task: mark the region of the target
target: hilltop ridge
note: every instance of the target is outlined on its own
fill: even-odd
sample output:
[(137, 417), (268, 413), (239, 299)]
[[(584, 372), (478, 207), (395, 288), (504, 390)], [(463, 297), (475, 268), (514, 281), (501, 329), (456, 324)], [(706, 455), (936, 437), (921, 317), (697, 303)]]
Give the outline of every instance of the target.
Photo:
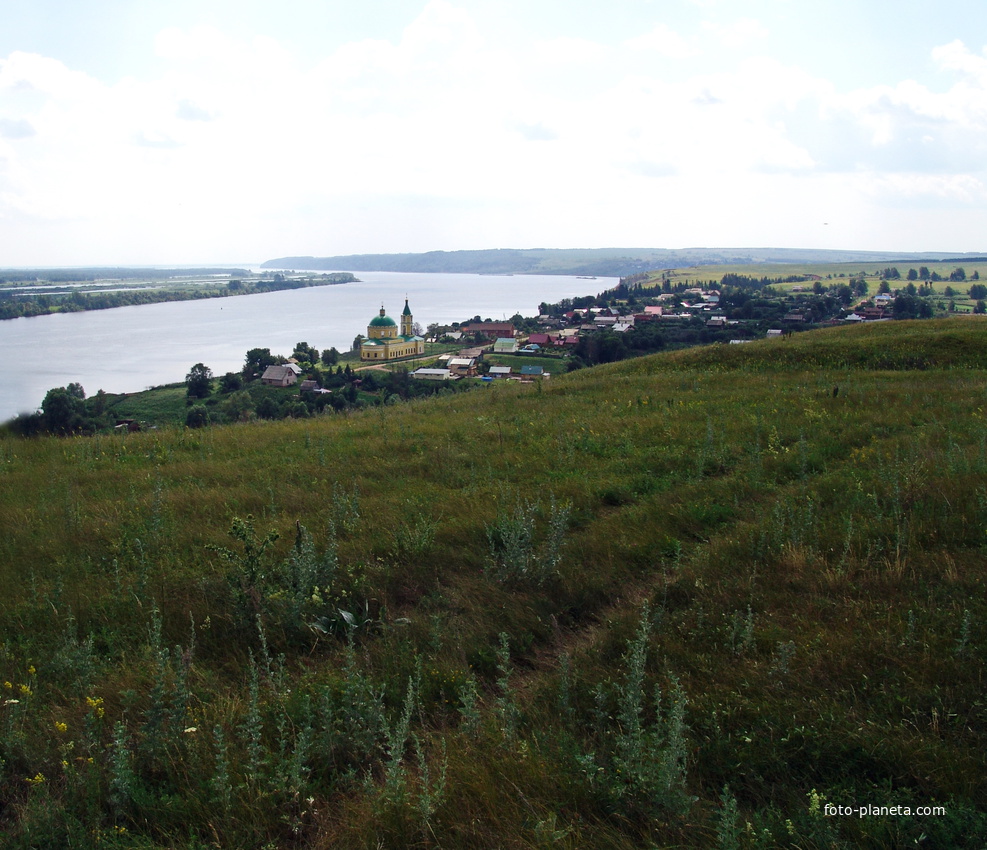
[(983, 257), (985, 253), (897, 252), (815, 249), (757, 248), (694, 248), (677, 249), (605, 248), (583, 249), (495, 249), (347, 255), (324, 257), (303, 256), (285, 257), (265, 261), (260, 267), (267, 269), (444, 273), (593, 275), (619, 277), (658, 269), (698, 265), (813, 262), (820, 263), (858, 262), (935, 262)]

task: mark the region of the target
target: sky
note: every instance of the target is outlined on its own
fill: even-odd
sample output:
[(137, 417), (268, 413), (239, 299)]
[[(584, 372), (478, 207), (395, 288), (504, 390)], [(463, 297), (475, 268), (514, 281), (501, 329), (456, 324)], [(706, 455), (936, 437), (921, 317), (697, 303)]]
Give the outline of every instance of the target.
[(909, 251), (987, 251), (987, 2), (975, 0), (830, 0), (826, 4), (799, 0), (325, 0), (0, 0), (0, 267), (31, 266), (258, 263), (275, 257), (493, 248), (592, 248), (779, 247)]

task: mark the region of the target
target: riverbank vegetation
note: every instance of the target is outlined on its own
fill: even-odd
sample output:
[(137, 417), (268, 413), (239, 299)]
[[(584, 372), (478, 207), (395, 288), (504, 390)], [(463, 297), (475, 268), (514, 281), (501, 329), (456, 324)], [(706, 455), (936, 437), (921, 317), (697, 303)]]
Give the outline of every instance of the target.
[(108, 309), (165, 302), (237, 296), (353, 282), (357, 280), (350, 272), (301, 276), (273, 272), (257, 275), (242, 270), (84, 269), (80, 270), (0, 271), (0, 320), (45, 315), (50, 313)]
[[(986, 325), (975, 317), (823, 329), (782, 339), (670, 352), (582, 370), (531, 385), (493, 384), (473, 393), (404, 401), (333, 416), (77, 438), (0, 439), (0, 832), (9, 848), (58, 847), (669, 847), (981, 847), (987, 834), (984, 562), (987, 526)], [(831, 816), (833, 806), (909, 807), (910, 815)]]

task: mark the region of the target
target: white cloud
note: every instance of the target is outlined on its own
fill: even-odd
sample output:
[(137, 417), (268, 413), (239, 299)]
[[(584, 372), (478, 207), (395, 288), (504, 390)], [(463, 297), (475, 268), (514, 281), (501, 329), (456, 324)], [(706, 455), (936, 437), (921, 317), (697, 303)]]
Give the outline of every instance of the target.
[[(721, 44), (759, 45), (768, 32), (758, 21), (742, 20), (715, 31), (717, 40), (690, 42), (664, 23), (620, 46), (574, 37), (491, 42), (466, 11), (446, 0), (432, 0), (398, 38), (347, 43), (308, 67), (271, 39), (238, 40), (220, 30), (203, 27), (165, 30), (156, 38), (157, 74), (105, 84), (47, 57), (17, 52), (0, 61), (0, 213), (14, 244), (41, 244), (66, 221), (76, 234), (114, 234), (107, 247), (133, 262), (216, 258), (263, 259), (269, 254), (416, 249), (415, 239), (430, 240), (421, 248), (519, 244), (668, 244), (676, 233), (686, 243), (722, 241), (713, 234), (750, 233), (754, 243), (791, 229), (792, 208), (809, 197), (840, 203), (983, 203), (987, 144), (987, 60), (956, 41), (932, 52), (953, 83), (939, 92), (910, 79), (842, 93), (828, 80), (769, 56), (725, 57)], [(736, 208), (750, 210), (739, 223)]]
[(753, 19), (746, 18), (736, 20), (728, 24), (722, 24), (714, 22), (704, 22), (703, 26), (715, 40), (724, 47), (735, 49), (744, 47), (768, 37), (769, 31), (762, 23)]
[(12, 119), (0, 118), (0, 137), (13, 140), (20, 139), (25, 139), (35, 135), (36, 131), (31, 122), (25, 119)]
[(656, 53), (667, 58), (678, 59), (686, 59), (698, 54), (699, 50), (685, 38), (664, 23), (659, 23), (651, 32), (633, 38), (627, 41), (626, 46), (632, 50)]

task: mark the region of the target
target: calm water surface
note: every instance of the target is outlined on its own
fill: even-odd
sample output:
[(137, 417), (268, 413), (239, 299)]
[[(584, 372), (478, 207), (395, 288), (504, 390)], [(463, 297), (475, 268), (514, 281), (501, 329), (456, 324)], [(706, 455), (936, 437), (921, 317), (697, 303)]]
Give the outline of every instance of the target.
[(356, 283), (229, 298), (167, 303), (0, 321), (0, 355), (5, 366), (0, 384), (0, 421), (38, 408), (48, 389), (78, 381), (91, 396), (101, 389), (114, 393), (139, 391), (148, 387), (182, 380), (193, 364), (202, 362), (218, 375), (241, 369), (248, 349), (260, 347), (288, 356), (297, 342), (304, 341), (321, 350), (334, 346), (341, 351), (348, 350), (382, 305), (397, 320), (407, 295), (416, 322), (424, 326), (468, 320), (477, 315), (499, 321), (516, 314), (535, 315), (539, 304), (582, 295), (594, 295), (617, 284), (617, 278), (581, 279), (573, 276), (426, 274), (360, 272)]

